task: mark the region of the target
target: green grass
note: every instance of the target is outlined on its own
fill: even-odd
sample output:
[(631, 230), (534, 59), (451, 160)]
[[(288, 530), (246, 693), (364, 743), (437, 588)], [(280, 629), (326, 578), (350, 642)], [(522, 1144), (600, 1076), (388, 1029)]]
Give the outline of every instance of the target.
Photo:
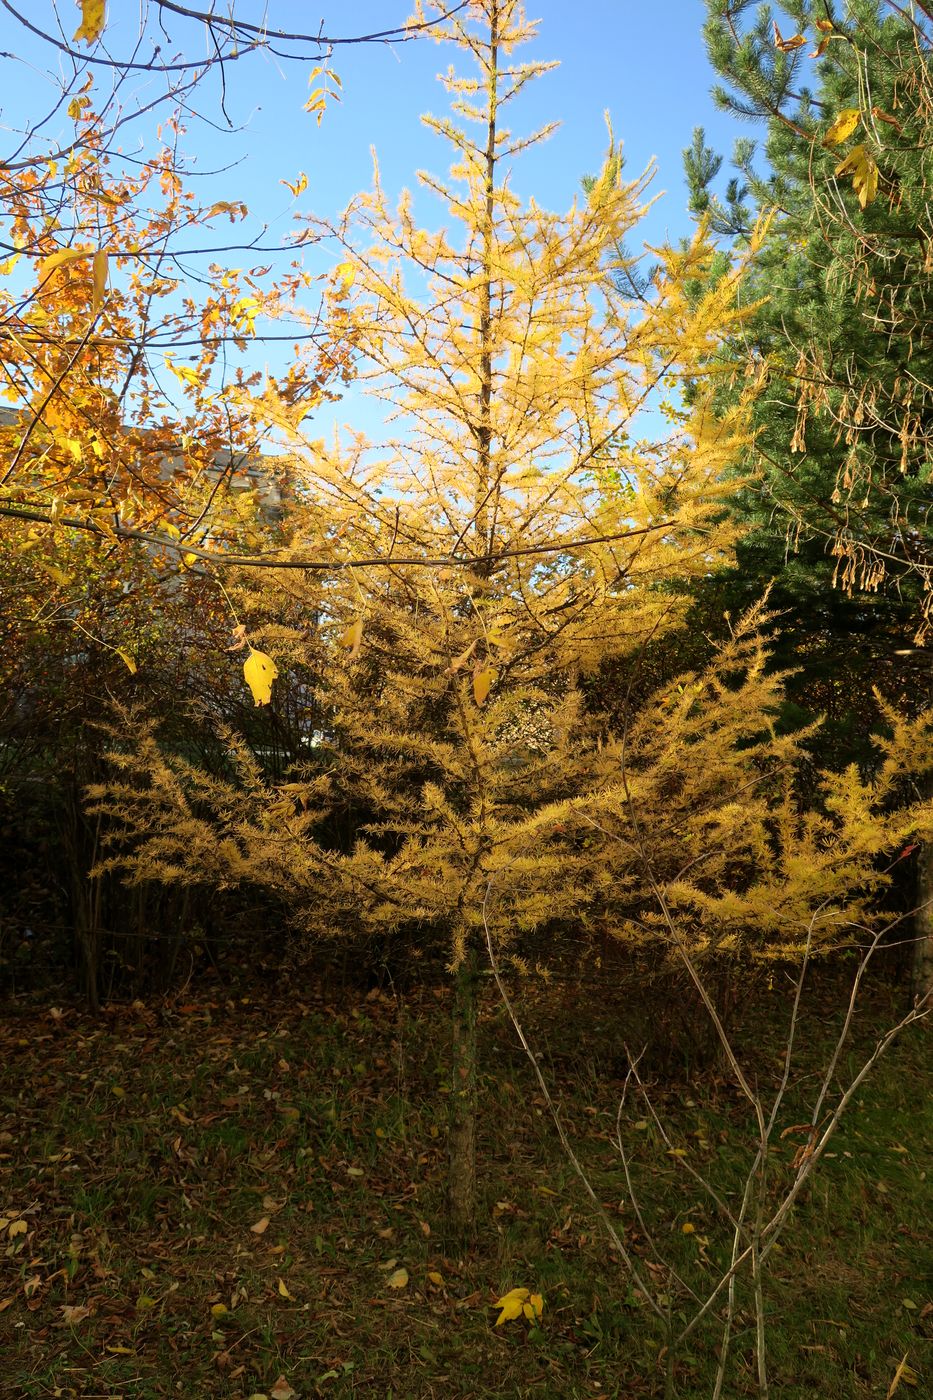
[[(491, 1001), (484, 1016), (479, 1228), (468, 1251), (450, 1249), (444, 1235), (446, 993), (396, 1003), (383, 997), (331, 1005), (268, 997), (167, 1011), (161, 1024), (145, 1008), (121, 1008), (96, 1023), (83, 1015), (9, 1014), (0, 1030), (3, 1089), (0, 1122), (0, 1219), (27, 1221), (26, 1234), (0, 1230), (0, 1336), (0, 1393), (22, 1400), (51, 1396), (145, 1400), (176, 1396), (243, 1400), (285, 1378), (300, 1397), (605, 1397), (626, 1400), (663, 1395), (663, 1336), (588, 1206), (501, 1010)], [(866, 1086), (771, 1260), (767, 1292), (772, 1392), (786, 1400), (883, 1398), (904, 1355), (924, 1388), (931, 1384), (928, 1233), (931, 1127), (925, 1045), (917, 1032), (895, 1048)], [(606, 1037), (571, 1034), (553, 1007), (536, 997), (525, 1008), (536, 1035), (547, 1041), (551, 1086), (593, 1186), (658, 1296), (669, 1298), (675, 1316), (688, 1316), (688, 1294), (670, 1278), (671, 1265), (699, 1294), (728, 1256), (729, 1234), (681, 1165), (687, 1159), (734, 1205), (751, 1148), (749, 1117), (723, 1069), (709, 1068), (688, 1083), (653, 1080), (652, 1099), (683, 1159), (670, 1155), (643, 1106), (633, 1100), (622, 1122), (649, 1239), (633, 1213), (614, 1138), (622, 1069)], [(825, 989), (810, 1020), (782, 1128), (801, 1121), (834, 1024), (833, 998)], [(679, 1400), (707, 1400), (719, 1331), (696, 1331), (676, 1359)], [(771, 1010), (757, 1002), (738, 1035), (763, 1082), (775, 1073), (779, 1044)], [(741, 1285), (729, 1396), (756, 1395), (752, 1304)], [(495, 1326), (494, 1298), (518, 1285), (545, 1297), (543, 1324)], [(879, 990), (862, 1020), (866, 1046), (894, 1008)], [(775, 1190), (787, 1181), (800, 1136), (791, 1134), (775, 1148)], [(408, 1286), (392, 1290), (387, 1280), (399, 1266), (408, 1270)]]

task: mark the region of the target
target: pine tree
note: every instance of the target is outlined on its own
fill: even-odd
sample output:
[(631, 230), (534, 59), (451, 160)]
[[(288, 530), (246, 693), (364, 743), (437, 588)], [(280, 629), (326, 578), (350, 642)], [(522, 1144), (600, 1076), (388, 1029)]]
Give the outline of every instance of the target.
[[(717, 227), (740, 238), (758, 210), (776, 209), (770, 236), (748, 279), (746, 294), (762, 301), (736, 352), (766, 380), (755, 407), (757, 487), (742, 497), (747, 515), (757, 523), (749, 563), (781, 573), (785, 600), (823, 613), (828, 625), (854, 631), (892, 633), (903, 648), (907, 600), (918, 615), (913, 627), (922, 642), (933, 595), (928, 515), (931, 413), (926, 327), (930, 284), (928, 191), (930, 22), (920, 11), (913, 20), (885, 0), (856, 0), (838, 20), (821, 7), (799, 3), (757, 8), (750, 23), (748, 0), (710, 0), (706, 36), (711, 61), (725, 82), (714, 94), (723, 108), (766, 125), (763, 173), (755, 171), (753, 142), (741, 138), (734, 157), (743, 188), (730, 187), (723, 205), (710, 188), (719, 166), (699, 132), (685, 157), (693, 207), (710, 209)], [(854, 606), (829, 599), (825, 583), (836, 584)]]
[(758, 209), (777, 208), (770, 235), (749, 279), (747, 295), (762, 299), (735, 352), (759, 367), (764, 383), (753, 410), (757, 445), (742, 464), (758, 481), (735, 499), (741, 517), (753, 526), (738, 548), (738, 569), (716, 587), (712, 606), (746, 607), (759, 579), (777, 579), (772, 602), (784, 612), (780, 659), (802, 663), (790, 691), (805, 713), (829, 716), (821, 753), (868, 758), (863, 742), (875, 684), (907, 707), (926, 704), (929, 670), (923, 653), (911, 649), (927, 640), (933, 591), (933, 545), (929, 530), (930, 452), (933, 431), (928, 324), (931, 287), (929, 192), (931, 23), (928, 15), (877, 0), (852, 0), (840, 12), (809, 4), (786, 4), (775, 10), (727, 0), (710, 0), (706, 36), (711, 61), (724, 81), (714, 94), (722, 107), (765, 126), (763, 171), (756, 172), (753, 143), (743, 136), (733, 157), (747, 197), (742, 210), (720, 204), (710, 188), (719, 170), (701, 135), (686, 157), (693, 204), (710, 207), (719, 230), (739, 239)]

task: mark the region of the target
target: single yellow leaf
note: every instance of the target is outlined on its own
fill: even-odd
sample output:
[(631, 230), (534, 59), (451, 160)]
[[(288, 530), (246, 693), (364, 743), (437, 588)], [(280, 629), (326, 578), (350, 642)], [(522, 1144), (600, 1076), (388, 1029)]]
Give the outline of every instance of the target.
[(363, 621), (359, 619), (345, 629), (339, 640), (341, 645), (350, 650), (350, 660), (354, 660), (360, 651), (363, 634)]
[(273, 660), (263, 652), (252, 649), (244, 664), (244, 678), (252, 693), (255, 705), (259, 707), (271, 703), (272, 684), (278, 674), (277, 668)]
[(9, 1224), (8, 1234), (10, 1238), (26, 1234), (28, 1227), (27, 1221), (23, 1219), (18, 1219)]
[(528, 1290), (513, 1290), (512, 1294), (507, 1295), (496, 1304), (501, 1310), (495, 1324), (497, 1327), (506, 1322), (517, 1319), (522, 1315), (524, 1300), (519, 1294), (524, 1293), (526, 1299), (528, 1295)]
[(477, 641), (475, 638), (471, 645), (451, 662), (449, 669), (451, 673), (455, 673), (463, 667), (470, 659), (477, 645)]
[(107, 1352), (115, 1355), (128, 1356), (136, 1355), (132, 1348), (120, 1345), (109, 1345), (105, 1347)]
[(100, 248), (94, 255), (92, 267), (93, 271), (93, 283), (92, 314), (96, 315), (102, 306), (105, 295), (108, 271), (108, 254), (106, 250)]
[(878, 169), (874, 159), (863, 144), (859, 144), (851, 150), (844, 160), (839, 163), (834, 172), (837, 176), (847, 174), (852, 176), (853, 188), (858, 197), (862, 210), (876, 197), (878, 184)]
[(695, 1233), (695, 1226), (690, 1222), (685, 1222), (682, 1226), (682, 1234), (689, 1235)]
[(473, 693), (477, 705), (482, 706), (485, 702), (496, 677), (496, 671), (488, 665), (482, 666), (477, 665), (473, 675)]
[(125, 1089), (118, 1085), (111, 1086), (111, 1091), (114, 1096), (119, 1099), (124, 1098), (126, 1093)]
[(398, 1290), (404, 1289), (408, 1285), (409, 1279), (407, 1268), (401, 1267), (392, 1272), (387, 1281), (389, 1287)]
[(106, 21), (106, 5), (105, 0), (79, 0), (82, 17), (81, 23), (73, 37), (75, 41), (82, 39), (89, 45), (95, 43), (103, 31)]
[(429, 1281), (438, 1287), (445, 1287), (445, 1282), (441, 1273), (437, 1271), (429, 1271), (427, 1275)]
[(220, 1319), (227, 1316), (229, 1312), (228, 1307), (222, 1303), (217, 1303), (212, 1305), (210, 1311), (213, 1318)]
[(909, 1386), (916, 1386), (918, 1378), (917, 1373), (907, 1362), (907, 1355), (905, 1354), (896, 1369), (887, 1393), (886, 1400), (891, 1400), (902, 1381)]
[(847, 108), (840, 113), (827, 130), (823, 139), (825, 144), (839, 144), (848, 139), (855, 131), (861, 120), (861, 113), (859, 108)]
[(296, 199), (308, 186), (308, 180), (305, 173), (301, 172), (295, 182), (291, 182), (287, 180), (282, 180), (279, 182), (287, 187)]
[(261, 1236), (266, 1230), (270, 1222), (269, 1217), (264, 1216), (250, 1227), (251, 1232)]
[(47, 561), (39, 558), (36, 562), (38, 566), (58, 584), (64, 586), (71, 582), (71, 577), (68, 573)]
[(149, 1295), (144, 1294), (140, 1294), (137, 1299), (136, 1304), (137, 1310), (145, 1311), (153, 1309), (156, 1305), (156, 1300)]
[[(116, 648), (117, 654), (121, 659), (129, 670), (131, 674), (136, 674), (138, 669), (137, 663), (130, 654), (120, 648)], [(120, 1096), (124, 1092), (120, 1089)], [(113, 1093), (117, 1093), (116, 1088)]]
[(346, 261), (337, 265), (335, 269), (335, 274), (340, 277), (342, 291), (347, 292), (352, 287), (356, 277), (356, 268), (353, 263)]
[(805, 45), (807, 41), (804, 35), (798, 33), (786, 39), (781, 34), (776, 23), (772, 21), (774, 33), (774, 45), (780, 51), (785, 53), (793, 51)]
[(82, 245), (78, 247), (61, 249), (45, 258), (40, 265), (38, 272), (40, 282), (45, 281), (48, 276), (58, 268), (86, 257), (93, 253), (93, 248), (89, 245)]
[(291, 1301), (295, 1301), (283, 1280), (279, 1277), (278, 1282), (278, 1294), (285, 1299)]

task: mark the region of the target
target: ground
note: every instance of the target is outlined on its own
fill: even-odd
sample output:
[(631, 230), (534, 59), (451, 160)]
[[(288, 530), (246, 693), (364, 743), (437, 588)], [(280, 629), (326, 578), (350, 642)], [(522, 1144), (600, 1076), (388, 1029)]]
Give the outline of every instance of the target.
[[(114, 1006), (95, 1020), (77, 1006), (13, 1002), (0, 1023), (0, 1395), (15, 1400), (54, 1396), (134, 1400), (270, 1397), (557, 1397), (622, 1400), (663, 1395), (663, 1336), (609, 1244), (560, 1148), (547, 1108), (492, 991), (482, 1021), (483, 1058), (479, 1225), (472, 1245), (454, 1247), (443, 1234), (448, 990), (442, 986), (404, 997), (379, 992), (206, 991), (175, 1002)], [(862, 1093), (774, 1256), (768, 1287), (772, 1389), (784, 1399), (859, 1400), (931, 1384), (933, 1307), (923, 1275), (932, 1131), (924, 1076), (928, 1049), (918, 1031), (895, 1048)], [(614, 1139), (625, 1064), (578, 1012), (573, 1034), (561, 1040), (557, 1011), (526, 1005), (568, 1132), (603, 1204), (660, 1298), (686, 1316), (687, 1294), (670, 1282), (668, 1263), (698, 1292), (727, 1255), (730, 1241), (684, 1168), (687, 1162), (712, 1177), (729, 1200), (748, 1152), (748, 1122), (740, 1098), (719, 1066), (652, 1077), (653, 1101), (671, 1136), (667, 1145), (642, 1104), (627, 1105), (621, 1119), (643, 1215), (636, 1217)], [(709, 1400), (718, 1333), (699, 1329), (676, 1357), (675, 1379), (680, 1400)], [(808, 1025), (797, 1097), (781, 1120), (793, 1129), (836, 1020), (831, 1004)], [(751, 1315), (740, 1296), (736, 1361), (726, 1396), (756, 1395)], [(779, 1044), (766, 1006), (739, 1032), (744, 1054), (755, 1043), (756, 1075), (774, 1074)], [(543, 1295), (543, 1318), (496, 1323), (495, 1299), (516, 1286)], [(897, 993), (875, 988), (843, 1075), (896, 1007)], [(777, 1146), (776, 1185), (786, 1180), (802, 1136), (791, 1131)]]

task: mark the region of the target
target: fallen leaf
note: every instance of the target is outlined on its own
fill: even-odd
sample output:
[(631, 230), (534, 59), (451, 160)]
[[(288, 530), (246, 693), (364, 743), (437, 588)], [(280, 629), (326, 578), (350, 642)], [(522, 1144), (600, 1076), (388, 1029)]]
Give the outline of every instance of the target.
[(295, 1301), (293, 1296), (289, 1291), (284, 1281), (280, 1277), (278, 1280), (278, 1294), (285, 1299), (291, 1301)]
[(270, 1392), (270, 1400), (291, 1400), (297, 1393), (290, 1385), (284, 1376), (280, 1376), (276, 1381)]
[(26, 1234), (28, 1227), (27, 1221), (23, 1219), (18, 1219), (9, 1224), (8, 1234), (11, 1238), (20, 1235)]
[(211, 1306), (211, 1314), (216, 1320), (227, 1316), (229, 1312), (228, 1307), (222, 1303), (217, 1303)]
[(269, 1217), (264, 1216), (250, 1227), (251, 1232), (258, 1235), (262, 1235), (266, 1230), (270, 1222)]
[(916, 1386), (918, 1378), (916, 1371), (907, 1364), (907, 1357), (906, 1353), (898, 1365), (888, 1390), (886, 1400), (891, 1400), (902, 1381), (909, 1386)]
[(404, 1289), (408, 1285), (409, 1279), (409, 1275), (406, 1268), (400, 1267), (391, 1274), (387, 1281), (389, 1287), (398, 1290)]
[(522, 1310), (525, 1317), (528, 1321), (534, 1325), (538, 1323), (542, 1316), (544, 1308), (544, 1303), (542, 1295), (532, 1293), (524, 1304)]
[(429, 1281), (438, 1287), (445, 1287), (445, 1282), (441, 1273), (437, 1271), (429, 1271), (427, 1275)]
[(497, 1300), (494, 1306), (501, 1309), (500, 1314), (496, 1321), (497, 1327), (508, 1321), (516, 1319), (522, 1315), (523, 1306), (530, 1296), (529, 1290), (525, 1288), (514, 1288)]
[(70, 1325), (75, 1325), (91, 1315), (91, 1309), (84, 1305), (62, 1305), (60, 1309), (64, 1322)]

